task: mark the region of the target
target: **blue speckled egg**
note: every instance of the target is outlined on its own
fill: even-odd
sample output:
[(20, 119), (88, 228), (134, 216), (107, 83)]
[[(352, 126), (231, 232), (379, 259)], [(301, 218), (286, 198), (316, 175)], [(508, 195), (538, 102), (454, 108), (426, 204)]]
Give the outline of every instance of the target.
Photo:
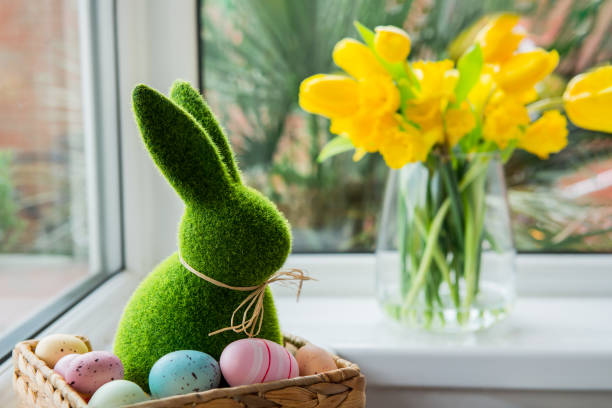
[(93, 395), (89, 401), (88, 407), (95, 408), (109, 408), (132, 404), (149, 400), (149, 398), (137, 384), (126, 380), (115, 380), (102, 385)]
[(178, 395), (204, 391), (218, 387), (220, 380), (220, 370), (218, 362), (211, 356), (202, 352), (191, 350), (181, 350), (167, 354), (158, 360), (153, 366), (149, 374), (149, 386), (151, 394), (154, 398), (161, 398)]

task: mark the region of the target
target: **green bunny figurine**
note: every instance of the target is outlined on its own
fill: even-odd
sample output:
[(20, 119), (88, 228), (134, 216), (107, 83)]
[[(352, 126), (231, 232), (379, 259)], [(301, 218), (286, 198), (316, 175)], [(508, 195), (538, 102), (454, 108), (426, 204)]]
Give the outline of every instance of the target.
[[(243, 183), (227, 139), (214, 116), (200, 94), (186, 82), (175, 81), (169, 98), (142, 84), (133, 90), (133, 109), (145, 144), (157, 166), (185, 203), (185, 212), (180, 223), (178, 241), (180, 253), (189, 266), (201, 273), (226, 285), (244, 287), (260, 285), (268, 280), (284, 263), (290, 251), (291, 236), (288, 222), (271, 201)], [(134, 292), (125, 309), (116, 334), (114, 351), (124, 365), (126, 378), (148, 389), (148, 374), (154, 363), (162, 356), (173, 351), (190, 349), (204, 351), (218, 360), (224, 346), (247, 335), (229, 330), (209, 337), (211, 332), (228, 326), (233, 311), (250, 293), (220, 287), (202, 279), (181, 264), (178, 253), (174, 253), (159, 264)], [(258, 336), (280, 343), (282, 339), (271, 291), (266, 287), (263, 299), (263, 324)]]

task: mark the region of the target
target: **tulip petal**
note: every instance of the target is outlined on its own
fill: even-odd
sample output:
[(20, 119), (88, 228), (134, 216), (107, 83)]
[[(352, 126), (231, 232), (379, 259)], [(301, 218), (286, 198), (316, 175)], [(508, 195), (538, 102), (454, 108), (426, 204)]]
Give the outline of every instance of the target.
[(519, 29), (518, 25), (520, 17), (514, 14), (502, 14), (493, 20), (483, 28), (477, 36), (477, 42), (481, 45), (485, 62), (497, 64), (502, 63), (510, 58), (516, 50), (526, 34)]
[(563, 96), (565, 109), (571, 121), (578, 126), (586, 129), (605, 132), (612, 133), (612, 116), (611, 112), (612, 102), (612, 66), (605, 66), (586, 73), (576, 76), (569, 83)]
[(358, 110), (359, 92), (359, 88), (357, 82), (350, 78), (339, 75), (328, 75), (318, 74), (305, 79), (300, 85), (299, 96), (299, 104), (301, 108), (308, 112), (322, 115), (331, 118), (348, 116), (353, 114)]
[(556, 50), (549, 52), (542, 49), (537, 49), (532, 51), (513, 55), (507, 62), (502, 65), (500, 71), (496, 77), (496, 81), (501, 88), (506, 92), (511, 93), (523, 93), (528, 91), (547, 76), (554, 71), (559, 61), (559, 56)]
[(374, 39), (374, 47), (379, 56), (389, 62), (402, 62), (406, 60), (410, 52), (411, 44), (411, 40), (408, 34), (403, 30), (394, 26), (379, 26), (375, 28), (376, 33)]
[(337, 65), (354, 78), (358, 79), (362, 79), (376, 75), (389, 75), (376, 58), (373, 52), (367, 46), (356, 40), (350, 38), (346, 38), (338, 42), (334, 48), (333, 53), (333, 60)]

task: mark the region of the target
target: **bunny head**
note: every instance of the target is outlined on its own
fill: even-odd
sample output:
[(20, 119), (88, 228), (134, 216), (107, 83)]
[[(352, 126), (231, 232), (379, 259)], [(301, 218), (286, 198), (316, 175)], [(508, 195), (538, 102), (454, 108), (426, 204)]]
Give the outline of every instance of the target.
[(283, 265), (291, 246), (291, 236), (288, 223), (272, 202), (255, 190), (243, 184), (227, 139), (210, 110), (198, 92), (185, 81), (175, 81), (169, 98), (144, 85), (138, 85), (133, 92), (133, 103), (136, 119), (146, 146), (157, 166), (185, 203), (186, 208), (179, 228), (179, 250), (184, 260), (194, 268), (212, 278), (233, 286), (251, 286), (261, 284)]

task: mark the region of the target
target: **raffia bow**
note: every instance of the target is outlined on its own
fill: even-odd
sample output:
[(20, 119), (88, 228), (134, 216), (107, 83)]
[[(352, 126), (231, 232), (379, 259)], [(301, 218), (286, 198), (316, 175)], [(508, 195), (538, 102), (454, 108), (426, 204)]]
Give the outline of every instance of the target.
[[(185, 268), (197, 276), (217, 286), (232, 290), (251, 292), (236, 308), (232, 314), (230, 322), (230, 326), (211, 332), (208, 336), (212, 336), (226, 331), (231, 330), (237, 333), (245, 333), (249, 338), (255, 337), (260, 333), (263, 321), (263, 315), (264, 309), (263, 302), (266, 287), (274, 282), (291, 281), (298, 283), (297, 294), (296, 300), (298, 300), (302, 289), (303, 282), (307, 280), (317, 280), (306, 275), (304, 271), (296, 268), (292, 268), (277, 271), (266, 281), (259, 285), (244, 287), (231, 286), (210, 277), (196, 270), (186, 262), (178, 250), (179, 260)], [(235, 315), (244, 307), (241, 324), (234, 324)]]

